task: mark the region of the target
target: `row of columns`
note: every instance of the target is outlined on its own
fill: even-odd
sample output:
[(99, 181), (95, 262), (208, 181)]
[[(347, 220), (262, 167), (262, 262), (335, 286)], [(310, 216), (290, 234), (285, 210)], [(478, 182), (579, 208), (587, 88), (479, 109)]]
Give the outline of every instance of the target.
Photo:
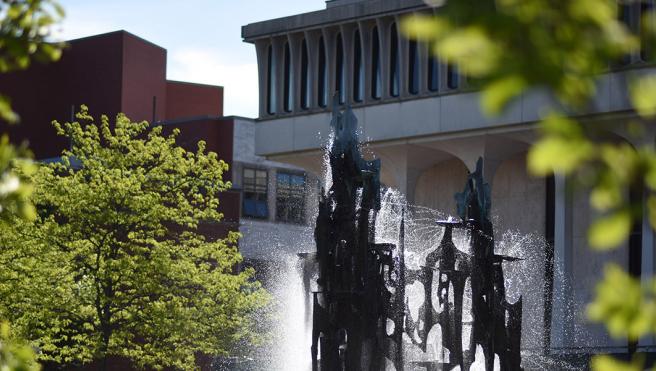
[[(418, 43), (417, 50), (419, 58), (418, 74), (420, 83), (416, 94), (410, 93), (409, 74), (409, 49), (410, 41), (398, 33), (398, 25), (406, 13), (370, 19), (366, 19), (353, 22), (268, 37), (255, 40), (258, 63), (259, 84), (260, 118), (265, 118), (323, 110), (325, 105), (330, 106), (331, 96), (335, 93), (337, 60), (337, 40), (341, 34), (343, 48), (345, 101), (351, 104), (370, 104), (381, 101), (397, 100), (418, 95), (436, 94), (428, 88), (429, 48), (426, 43)], [(359, 34), (364, 70), (364, 95), (361, 102), (355, 101), (354, 82), (354, 47), (356, 34)], [(381, 99), (374, 98), (372, 93), (373, 65), (373, 34), (375, 27), (378, 31), (379, 39), (381, 86)], [(393, 96), (390, 91), (392, 40), (394, 32), (397, 32), (398, 47), (399, 79), (399, 96)], [(289, 110), (284, 104), (285, 82), (285, 46), (289, 44), (293, 108)], [(301, 107), (302, 78), (302, 46), (305, 41), (308, 53), (307, 80), (309, 94), (308, 107)], [(326, 84), (324, 92), (319, 92), (318, 85), (320, 75), (319, 66), (319, 55), (322, 41), (326, 60)], [(447, 86), (447, 70), (444, 65), (439, 67), (439, 91), (455, 90)], [(268, 109), (269, 94), (275, 95), (274, 106)], [(272, 66), (269, 65), (269, 53), (271, 53)], [(326, 94), (325, 99), (320, 99), (320, 94)]]

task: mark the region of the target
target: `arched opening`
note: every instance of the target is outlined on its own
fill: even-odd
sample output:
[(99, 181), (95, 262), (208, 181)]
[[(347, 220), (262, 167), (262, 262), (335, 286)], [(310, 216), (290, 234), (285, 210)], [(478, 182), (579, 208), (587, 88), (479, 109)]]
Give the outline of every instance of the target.
[(434, 55), (429, 55), (428, 60), (428, 88), (431, 92), (435, 92), (439, 90), (439, 64), (437, 59)]
[(381, 90), (382, 80), (381, 71), (380, 48), (380, 41), (379, 37), (378, 28), (374, 26), (372, 33), (372, 58), (371, 93), (373, 99), (380, 99), (382, 94), (382, 88)]
[(326, 107), (327, 103), (327, 78), (328, 74), (327, 68), (326, 57), (325, 44), (322, 36), (319, 41), (318, 73), (317, 85), (318, 105), (321, 107)]
[(409, 93), (415, 95), (419, 93), (419, 68), (420, 60), (419, 62), (418, 44), (416, 40), (410, 40), (409, 44), (408, 55), (408, 61), (409, 59), (408, 69)]
[(291, 112), (293, 108), (293, 80), (291, 72), (291, 59), (289, 43), (285, 43), (284, 50), (284, 108), (285, 112)]
[(398, 35), (397, 30), (396, 24), (392, 24), (391, 28), (390, 47), (390, 75), (389, 94), (394, 97), (399, 96), (400, 90), (400, 75)]
[(344, 54), (342, 36), (341, 34), (338, 34), (336, 40), (336, 49), (335, 72), (335, 90), (339, 96), (339, 103), (342, 104), (345, 102), (345, 79), (344, 58)]
[(354, 45), (353, 49), (354, 53), (353, 85), (353, 98), (355, 102), (362, 102), (364, 95), (364, 71), (363, 56), (361, 44), (361, 39), (359, 30), (356, 30), (354, 37)]
[(267, 114), (275, 114), (276, 99), (275, 86), (275, 60), (273, 57), (273, 50), (271, 44), (267, 51)]
[(310, 97), (310, 89), (309, 62), (307, 44), (306, 40), (303, 40), (301, 48), (301, 90), (300, 101), (302, 109), (306, 109), (309, 107)]

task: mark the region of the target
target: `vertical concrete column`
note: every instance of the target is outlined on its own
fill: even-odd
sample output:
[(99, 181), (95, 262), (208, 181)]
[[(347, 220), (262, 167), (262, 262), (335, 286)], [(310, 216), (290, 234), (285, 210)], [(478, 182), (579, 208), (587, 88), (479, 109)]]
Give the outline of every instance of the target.
[(336, 78), (335, 74), (336, 62), (336, 39), (337, 29), (334, 27), (327, 27), (322, 29), (323, 36), (326, 50), (327, 78), (327, 89), (328, 93), (327, 106), (330, 107), (332, 103), (332, 96), (334, 95)]
[(268, 217), (268, 221), (273, 222), (276, 220), (276, 204), (277, 184), (276, 180), (277, 176), (277, 170), (274, 168), (270, 168), (268, 171), (268, 183), (267, 202), (267, 206), (269, 213)]
[(362, 60), (364, 71), (364, 85), (363, 90), (364, 94), (363, 98), (363, 102), (368, 103), (372, 102), (372, 88), (371, 84), (372, 78), (372, 27), (372, 23), (369, 21), (358, 21), (358, 28), (360, 32), (362, 43), (361, 45), (363, 54), (363, 60)]
[(261, 118), (267, 116), (266, 105), (268, 97), (267, 94), (268, 68), (268, 47), (270, 44), (270, 39), (260, 39), (255, 41), (255, 45), (258, 65), (259, 103), (259, 117)]
[(339, 25), (342, 36), (344, 51), (344, 70), (345, 76), (344, 80), (345, 98), (345, 103), (354, 103), (354, 97), (353, 85), (354, 77), (354, 56), (355, 32), (357, 25), (353, 23)]
[(391, 97), (389, 89), (390, 79), (390, 29), (393, 18), (384, 17), (376, 19), (380, 43), (381, 80), (381, 95), (382, 99), (387, 99)]
[(308, 68), (309, 80), (308, 84), (309, 94), (309, 109), (312, 110), (318, 108), (318, 93), (317, 89), (318, 73), (319, 39), (322, 33), (315, 31), (305, 31), (304, 34), (308, 50)]
[(399, 81), (399, 97), (405, 97), (409, 96), (409, 65), (413, 62), (409, 60), (409, 40), (400, 32), (400, 22), (402, 17), (396, 14), (395, 19), (397, 33), (398, 47)]
[(552, 346), (557, 348), (570, 346), (573, 335), (572, 326), (572, 314), (571, 310), (572, 298), (571, 284), (572, 280), (572, 202), (571, 195), (567, 188), (567, 180), (565, 176), (556, 174), (555, 178), (554, 249), (554, 285), (551, 342)]
[(288, 41), (290, 46), (290, 61), (291, 65), (290, 70), (290, 77), (292, 80), (292, 112), (301, 112), (300, 96), (302, 75), (301, 77), (301, 44), (304, 38), (302, 33), (287, 34)]
[(284, 76), (284, 46), (287, 39), (286, 37), (277, 37), (273, 39), (272, 44), (273, 57), (272, 58), (275, 62), (275, 84), (274, 88), (276, 93), (275, 106), (275, 113), (277, 114), (284, 113), (284, 83), (285, 85)]

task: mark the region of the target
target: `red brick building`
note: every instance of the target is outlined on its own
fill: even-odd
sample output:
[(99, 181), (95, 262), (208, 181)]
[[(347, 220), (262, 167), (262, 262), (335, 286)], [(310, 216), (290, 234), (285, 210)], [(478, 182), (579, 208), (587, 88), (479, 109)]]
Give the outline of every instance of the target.
[[(10, 97), (13, 109), (21, 116), (20, 124), (10, 126), (2, 123), (2, 131), (9, 133), (11, 140), (17, 143), (27, 141), (36, 158), (40, 160), (58, 157), (68, 145), (67, 139), (57, 136), (51, 124), (51, 120), (70, 121), (81, 104), (87, 105), (94, 118), (106, 113), (111, 119), (121, 111), (134, 121), (143, 120), (181, 129), (180, 143), (192, 151), (200, 139), (207, 141), (207, 149), (216, 153), (230, 165), (233, 161), (233, 119), (223, 117), (223, 87), (166, 80), (167, 51), (163, 48), (124, 31), (118, 31), (69, 41), (60, 61), (44, 65), (36, 63), (26, 71), (0, 75), (0, 93)], [(225, 218), (221, 226), (208, 226), (208, 234), (213, 234), (238, 229), (240, 210), (239, 193), (230, 191), (221, 196), (221, 208)], [(227, 172), (224, 179), (231, 180), (233, 172)]]

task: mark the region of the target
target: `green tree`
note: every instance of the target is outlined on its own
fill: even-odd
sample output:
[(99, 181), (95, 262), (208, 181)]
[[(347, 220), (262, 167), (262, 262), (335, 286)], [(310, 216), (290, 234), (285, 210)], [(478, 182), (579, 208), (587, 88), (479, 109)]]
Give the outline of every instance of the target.
[(252, 270), (235, 272), (241, 258), (235, 245), (239, 234), (232, 232), (224, 239), (207, 238), (197, 231), (200, 224), (216, 225), (223, 217), (218, 210), (220, 193), (231, 186), (222, 177), (228, 166), (213, 153), (205, 151), (205, 143), (201, 141), (194, 153), (176, 145), (177, 128), (169, 135), (162, 135), (162, 125), (150, 128), (148, 122), (134, 123), (120, 113), (112, 126), (105, 115), (97, 124), (83, 106), (75, 122), (55, 125), (59, 134), (71, 138), (72, 148), (63, 152), (62, 162), (41, 166), (32, 178), (35, 188), (33, 199), (39, 213), (35, 222), (17, 221), (2, 234), (2, 245), (11, 246), (0, 258), (9, 270), (0, 280), (0, 315), (10, 318), (22, 334), (41, 350), (40, 359), (64, 364), (98, 362), (102, 365), (111, 357), (126, 358), (139, 367), (193, 369), (198, 355), (228, 355), (239, 344), (258, 341), (253, 315), (269, 300), (267, 294), (252, 277)]
[[(556, 102), (540, 122), (541, 139), (531, 147), (528, 157), (528, 168), (535, 175), (561, 174), (567, 176), (580, 186), (591, 190), (590, 203), (602, 214), (589, 229), (589, 245), (601, 250), (614, 248), (627, 239), (633, 223), (642, 217), (643, 209), (647, 207), (652, 226), (656, 227), (656, 155), (653, 143), (637, 148), (605, 138), (603, 132), (609, 130), (608, 125), (589, 117), (582, 119), (590, 102), (597, 92), (597, 78), (625, 55), (636, 50), (641, 45), (654, 45), (654, 14), (645, 14), (640, 29), (628, 27), (619, 20), (618, 6), (639, 6), (640, 0), (438, 0), (429, 2), (440, 8), (435, 16), (414, 16), (406, 19), (403, 28), (407, 36), (429, 43), (431, 50), (445, 63), (455, 63), (469, 76), (473, 88), (480, 89), (482, 108), (490, 115), (498, 114), (523, 92), (541, 90), (550, 93)], [(656, 278), (646, 287), (618, 266), (610, 265), (603, 281), (598, 284), (596, 300), (589, 306), (588, 315), (591, 320), (604, 322), (614, 337), (626, 337), (634, 341), (645, 335), (656, 332)], [(628, 136), (639, 137), (656, 116), (656, 76), (628, 70), (632, 103), (639, 116), (636, 120), (624, 123)], [(637, 358), (631, 363), (623, 363), (606, 356), (598, 356), (592, 362), (593, 368), (601, 370), (642, 369), (641, 359)], [(629, 202), (629, 190), (650, 192), (647, 205)]]
[[(0, 0), (0, 74), (28, 68), (32, 60), (43, 62), (57, 61), (60, 57), (63, 44), (46, 42), (53, 25), (60, 21), (64, 14), (63, 10), (56, 2), (48, 0)], [(30, 153), (24, 146), (17, 148), (10, 144), (7, 134), (0, 137), (0, 219), (6, 221), (16, 216), (30, 220), (34, 218), (34, 208), (28, 200), (33, 187), (25, 179), (34, 169), (29, 160)], [(37, 370), (41, 368), (34, 361), (34, 353), (30, 347), (21, 344), (20, 340), (9, 336), (9, 325), (4, 323), (0, 335), (0, 370)], [(0, 94), (0, 119), (11, 124), (18, 122), (20, 116), (11, 109), (10, 100), (7, 96)]]

